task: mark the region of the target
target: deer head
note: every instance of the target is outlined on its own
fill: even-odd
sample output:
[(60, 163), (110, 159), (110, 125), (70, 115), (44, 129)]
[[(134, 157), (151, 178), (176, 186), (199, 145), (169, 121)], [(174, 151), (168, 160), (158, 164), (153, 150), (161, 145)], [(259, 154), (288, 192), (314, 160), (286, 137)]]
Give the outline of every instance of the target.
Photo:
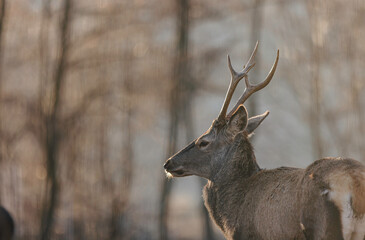
[[(234, 143), (238, 135), (245, 138), (238, 141), (248, 141), (249, 137), (253, 132), (267, 116), (269, 113), (268, 111), (261, 115), (249, 118), (247, 111), (243, 104), (254, 92), (258, 91), (268, 85), (274, 75), (277, 65), (279, 57), (279, 51), (278, 49), (276, 59), (269, 73), (264, 81), (256, 85), (250, 83), (248, 79), (248, 73), (255, 65), (254, 60), (257, 50), (258, 44), (257, 42), (250, 58), (247, 63), (239, 73), (233, 69), (229, 55), (228, 57), (228, 66), (231, 73), (231, 81), (222, 107), (217, 119), (214, 120), (210, 127), (206, 132), (173, 156), (168, 159), (164, 165), (165, 170), (169, 176), (176, 177), (180, 177), (192, 175), (196, 175), (211, 180), (212, 176), (224, 165), (227, 160), (232, 148), (238, 145)], [(236, 87), (242, 78), (245, 78), (246, 87), (243, 93), (231, 111), (227, 114), (228, 107)]]

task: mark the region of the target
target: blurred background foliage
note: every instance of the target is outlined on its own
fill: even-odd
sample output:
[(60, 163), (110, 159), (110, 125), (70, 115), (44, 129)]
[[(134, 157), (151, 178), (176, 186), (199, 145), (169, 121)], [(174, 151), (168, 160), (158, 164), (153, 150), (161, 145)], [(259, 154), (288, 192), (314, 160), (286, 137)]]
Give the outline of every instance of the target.
[[(202, 205), (201, 190), (206, 181), (194, 177), (166, 180), (162, 165), (165, 159), (205, 131), (219, 112), (230, 79), (225, 56), (230, 53), (235, 69), (241, 67), (247, 60), (256, 40), (260, 41), (256, 65), (249, 75), (252, 82), (264, 80), (275, 57), (276, 49), (280, 49), (279, 65), (272, 83), (264, 90), (252, 97), (247, 104), (250, 116), (270, 109), (271, 113), (253, 138), (257, 158), (261, 167), (272, 168), (284, 165), (302, 167), (321, 157), (330, 156), (352, 157), (364, 162), (365, 152), (365, 124), (364, 119), (365, 93), (365, 2), (361, 0), (308, 0), (229, 0), (225, 1), (181, 0), (86, 0), (0, 0), (0, 203), (10, 211), (16, 222), (16, 239), (224, 239), (216, 227), (212, 224)], [(244, 88), (241, 83), (235, 94), (233, 104)]]

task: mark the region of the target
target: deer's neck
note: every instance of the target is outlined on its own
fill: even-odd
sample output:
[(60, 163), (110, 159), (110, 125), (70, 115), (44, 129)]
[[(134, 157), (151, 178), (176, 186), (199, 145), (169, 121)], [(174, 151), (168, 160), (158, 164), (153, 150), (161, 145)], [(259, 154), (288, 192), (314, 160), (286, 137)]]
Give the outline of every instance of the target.
[(227, 182), (241, 181), (250, 177), (260, 171), (260, 167), (257, 164), (253, 148), (251, 144), (244, 135), (246, 133), (241, 133), (236, 136), (234, 141), (232, 145), (226, 154), (223, 166), (219, 168), (212, 180), (216, 184), (220, 185), (221, 184), (226, 185)]
[[(225, 164), (220, 169), (206, 185), (203, 192), (205, 204), (211, 216), (229, 239), (237, 233), (235, 227), (239, 225), (235, 222), (237, 219), (231, 217), (236, 215), (235, 211), (237, 210), (230, 207), (243, 201), (242, 196), (244, 196), (247, 190), (246, 185), (249, 181), (249, 178), (261, 170), (260, 169), (257, 163), (252, 146), (246, 137), (236, 136), (235, 140), (231, 147), (226, 154)], [(242, 194), (237, 194), (238, 191)]]

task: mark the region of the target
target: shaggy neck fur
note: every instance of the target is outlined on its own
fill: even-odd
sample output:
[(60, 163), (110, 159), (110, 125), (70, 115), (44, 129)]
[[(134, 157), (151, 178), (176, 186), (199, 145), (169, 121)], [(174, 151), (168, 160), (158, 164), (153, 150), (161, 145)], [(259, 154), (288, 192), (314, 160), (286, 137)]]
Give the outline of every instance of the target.
[(220, 181), (224, 183), (236, 179), (248, 178), (259, 171), (260, 171), (260, 167), (257, 164), (252, 145), (248, 140), (246, 132), (241, 132), (235, 136), (234, 142), (233, 142), (225, 155), (224, 159), (219, 160), (224, 162), (217, 170), (213, 175), (211, 179), (212, 182), (219, 184)]
[(234, 194), (240, 191), (244, 195), (247, 190), (245, 184), (249, 178), (261, 170), (260, 169), (255, 158), (252, 146), (247, 139), (246, 133), (242, 132), (237, 135), (232, 145), (225, 156), (224, 163), (219, 169), (208, 182), (204, 189), (203, 193), (205, 201), (205, 205), (211, 216), (226, 235), (227, 238), (238, 233), (235, 229), (239, 227), (238, 220), (232, 216), (239, 216), (234, 212), (238, 209), (232, 209), (230, 206), (239, 204), (242, 200), (242, 195)]

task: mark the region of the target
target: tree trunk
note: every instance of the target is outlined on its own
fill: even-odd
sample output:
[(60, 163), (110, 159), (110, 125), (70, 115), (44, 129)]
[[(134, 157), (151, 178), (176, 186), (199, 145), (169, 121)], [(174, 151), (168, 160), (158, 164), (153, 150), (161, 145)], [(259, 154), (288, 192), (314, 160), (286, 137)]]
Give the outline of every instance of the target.
[[(125, 229), (128, 223), (127, 212), (126, 214), (130, 198), (130, 193), (132, 185), (133, 171), (133, 143), (134, 139), (133, 120), (133, 93), (134, 89), (133, 84), (135, 79), (133, 79), (133, 56), (131, 52), (127, 51), (124, 55), (124, 58), (129, 60), (122, 62), (124, 63), (122, 67), (123, 71), (123, 86), (122, 92), (124, 96), (122, 105), (123, 107), (123, 112), (124, 116), (122, 124), (124, 130), (123, 135), (123, 143), (121, 155), (123, 156), (122, 161), (122, 186), (118, 186), (121, 190), (121, 194), (114, 194), (112, 205), (113, 214), (111, 220), (110, 239), (121, 239), (119, 238), (128, 239), (128, 231)], [(113, 192), (120, 192), (116, 188)]]
[[(6, 8), (6, 0), (0, 0), (0, 170), (2, 165), (3, 157), (3, 152), (2, 123), (2, 96), (3, 70), (3, 39), (4, 33), (3, 35), (4, 29), (5, 12)], [(1, 185), (0, 188), (0, 203), (2, 199)], [(2, 176), (0, 172), (0, 180), (2, 183)]]
[(67, 56), (67, 51), (69, 39), (70, 18), (71, 0), (65, 0), (63, 12), (63, 17), (61, 21), (60, 38), (60, 54), (55, 71), (54, 76), (53, 101), (50, 112), (46, 119), (46, 132), (45, 147), (47, 171), (47, 186), (46, 190), (47, 192), (42, 216), (41, 229), (41, 240), (47, 240), (51, 238), (54, 222), (54, 216), (58, 203), (60, 188), (57, 175), (58, 169), (58, 154), (60, 142), (60, 133), (58, 127), (58, 119), (60, 104), (60, 99), (66, 71), (66, 67), (65, 67)]
[[(188, 0), (177, 0), (177, 27), (177, 40), (176, 55), (174, 63), (174, 71), (171, 84), (172, 86), (169, 99), (170, 105), (170, 123), (169, 130), (167, 156), (170, 156), (176, 152), (177, 149), (178, 126), (180, 122), (179, 117), (180, 119), (179, 113), (182, 105), (181, 100), (180, 92), (182, 84), (187, 78), (189, 76), (188, 71), (188, 42), (189, 4)], [(168, 234), (167, 223), (170, 191), (172, 182), (164, 178), (161, 195), (159, 221), (160, 239), (168, 239)]]
[[(50, 1), (46, 0), (43, 0), (42, 5), (42, 14), (40, 26), (39, 37), (39, 55), (40, 59), (39, 74), (39, 80), (38, 99), (39, 109), (42, 109), (42, 101), (45, 93), (44, 88), (46, 82), (49, 76), (49, 49), (49, 23), (51, 19)], [(42, 113), (40, 110), (40, 115), (42, 118)]]

